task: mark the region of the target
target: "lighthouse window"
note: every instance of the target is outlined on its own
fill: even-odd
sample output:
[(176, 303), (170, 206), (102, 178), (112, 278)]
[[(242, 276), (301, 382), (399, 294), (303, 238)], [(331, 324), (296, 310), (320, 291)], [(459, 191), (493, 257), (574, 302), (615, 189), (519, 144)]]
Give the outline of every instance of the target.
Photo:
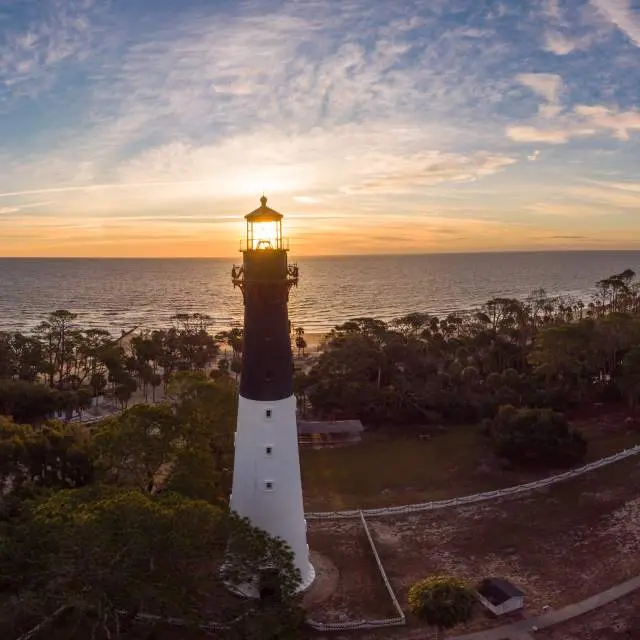
[(272, 410), (270, 409), (266, 409), (265, 412), (265, 416), (268, 420), (269, 419), (272, 417)]
[(269, 383), (273, 381), (273, 372), (270, 370), (269, 370), (265, 372), (265, 382)]
[(269, 480), (268, 480), (264, 482), (264, 487), (266, 491), (272, 491), (273, 489), (273, 481)]
[(265, 451), (266, 455), (272, 455), (272, 453), (273, 447), (269, 445), (265, 447)]

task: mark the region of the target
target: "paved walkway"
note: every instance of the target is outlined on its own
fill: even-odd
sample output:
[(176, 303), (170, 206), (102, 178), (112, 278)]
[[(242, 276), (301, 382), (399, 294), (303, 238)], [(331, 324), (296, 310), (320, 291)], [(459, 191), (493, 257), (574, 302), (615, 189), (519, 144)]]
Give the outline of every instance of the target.
[(450, 638), (449, 640), (533, 640), (532, 632), (536, 629), (543, 629), (582, 615), (607, 604), (640, 588), (640, 575), (629, 580), (579, 602), (551, 612), (492, 629)]

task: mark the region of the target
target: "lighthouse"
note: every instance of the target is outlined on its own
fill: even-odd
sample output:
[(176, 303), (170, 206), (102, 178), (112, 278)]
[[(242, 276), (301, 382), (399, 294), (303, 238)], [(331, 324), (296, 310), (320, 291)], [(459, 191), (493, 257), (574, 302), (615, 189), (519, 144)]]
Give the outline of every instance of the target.
[(301, 573), (301, 590), (306, 589), (314, 580), (315, 572), (310, 562), (303, 505), (296, 414), (296, 402), (293, 390), (293, 363), (288, 320), (288, 300), (290, 289), (298, 284), (298, 266), (287, 262), (288, 241), (281, 236), (283, 215), (267, 206), (267, 199), (263, 194), (260, 207), (246, 215), (246, 237), (241, 241), (242, 265), (232, 267), (232, 283), (241, 289), (244, 302), (244, 334), (232, 487), (230, 507), (241, 516), (248, 518), (253, 525), (288, 543), (294, 553), (294, 563)]

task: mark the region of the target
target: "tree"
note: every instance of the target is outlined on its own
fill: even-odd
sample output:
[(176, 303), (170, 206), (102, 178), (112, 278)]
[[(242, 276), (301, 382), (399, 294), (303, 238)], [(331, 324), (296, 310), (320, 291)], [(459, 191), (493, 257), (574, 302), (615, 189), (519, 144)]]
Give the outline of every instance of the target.
[(28, 382), (24, 380), (6, 380), (0, 380), (0, 414), (12, 416), (16, 421), (21, 423), (38, 424), (54, 414), (56, 410), (60, 408), (60, 392), (42, 384)]
[(213, 503), (226, 505), (231, 485), (233, 458), (233, 439), (236, 425), (237, 409), (237, 390), (232, 380), (227, 377), (210, 380), (202, 373), (184, 372), (175, 376), (170, 388), (176, 419), (180, 427), (181, 446), (165, 485), (190, 497), (204, 498)]
[(150, 381), (152, 388), (152, 401), (155, 402), (156, 398), (156, 389), (161, 385), (163, 380), (161, 375), (155, 373), (152, 377)]
[(237, 382), (237, 380), (242, 371), (242, 358), (239, 356), (234, 356), (231, 361), (230, 367), (231, 371), (235, 374), (235, 378)]
[(123, 409), (126, 409), (130, 400), (137, 388), (137, 383), (133, 377), (126, 372), (124, 375), (120, 377), (115, 388), (115, 396)]
[(51, 313), (46, 321), (42, 322), (35, 330), (44, 345), (50, 367), (49, 372), (49, 382), (51, 387), (55, 383), (62, 385), (66, 371), (66, 366), (69, 361), (73, 347), (73, 321), (77, 319), (77, 315), (67, 310), (58, 310)]
[(307, 345), (306, 341), (303, 336), (297, 336), (296, 339), (296, 346), (298, 350), (298, 355), (302, 354), (304, 357)]
[(450, 629), (459, 624), (465, 623), (471, 620), (477, 600), (473, 590), (459, 580), (450, 576), (439, 575), (426, 578), (416, 583), (409, 589), (408, 602), (411, 612), (431, 626), (436, 627), (438, 635), (444, 630)]
[(307, 391), (311, 381), (308, 375), (304, 371), (294, 370), (293, 379), (293, 388), (297, 403), (297, 408), (303, 417), (306, 417), (307, 409)]
[(216, 341), (224, 343), (231, 348), (233, 357), (237, 357), (242, 355), (243, 347), (243, 329), (239, 327), (233, 327), (232, 329), (218, 333), (215, 337)]
[[(250, 638), (252, 629), (263, 628), (262, 634), (254, 638), (286, 637), (301, 623), (294, 594), (299, 582), (299, 572), (294, 568), (292, 552), (284, 543), (251, 526), (249, 522), (202, 501), (188, 500), (176, 494), (152, 496), (133, 490), (96, 485), (85, 489), (59, 492), (34, 504), (21, 530), (23, 536), (26, 527), (30, 539), (39, 539), (38, 576), (32, 570), (22, 576), (21, 591), (34, 590), (49, 612), (69, 603), (91, 620), (94, 628), (109, 638), (119, 638), (131, 627), (138, 613), (148, 613), (162, 618), (179, 617), (197, 624), (213, 620), (230, 626), (229, 637)], [(224, 582), (246, 581), (255, 576), (256, 568), (262, 566), (277, 567), (283, 598), (281, 603), (264, 604), (259, 601), (223, 598), (226, 591)], [(77, 638), (91, 637), (79, 630)], [(15, 600), (4, 605), (16, 607)], [(215, 608), (207, 605), (216, 601)]]
[(219, 359), (217, 364), (217, 368), (220, 373), (224, 375), (228, 375), (230, 367), (230, 365), (229, 360), (225, 358), (220, 358), (222, 359)]
[(86, 435), (79, 427), (57, 422), (47, 423), (40, 428), (36, 429), (29, 425), (20, 425), (5, 417), (0, 416), (0, 485), (5, 493), (26, 487), (59, 489), (82, 487), (92, 482), (94, 475), (94, 466)]
[(636, 409), (640, 396), (640, 346), (633, 346), (627, 353), (622, 361), (622, 375), (619, 384), (626, 396), (635, 416)]
[(495, 453), (513, 464), (542, 467), (566, 467), (574, 465), (583, 459), (587, 450), (587, 442), (579, 432), (570, 428), (563, 414), (547, 409), (526, 408), (516, 409), (512, 406), (501, 406), (497, 416), (486, 424), (486, 429), (489, 434)]
[(105, 479), (134, 486), (144, 491), (150, 492), (154, 489), (156, 477), (167, 467), (172, 464), (179, 449), (180, 428), (171, 406), (166, 405), (137, 405), (125, 411), (118, 416), (108, 418), (100, 422), (93, 438), (93, 445), (95, 449), (99, 468), (103, 470)]
[(568, 393), (575, 392), (578, 399), (582, 397), (590, 379), (598, 375), (599, 371), (595, 358), (596, 352), (594, 336), (596, 326), (593, 320), (588, 319), (580, 323), (556, 325), (545, 328), (537, 334), (534, 347), (529, 357), (530, 363), (537, 367), (537, 371), (544, 376), (548, 384), (555, 380)]

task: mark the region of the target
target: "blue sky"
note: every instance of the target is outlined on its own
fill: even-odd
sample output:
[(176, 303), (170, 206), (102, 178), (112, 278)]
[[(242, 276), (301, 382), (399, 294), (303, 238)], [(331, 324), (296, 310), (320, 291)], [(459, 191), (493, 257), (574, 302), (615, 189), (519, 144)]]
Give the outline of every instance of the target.
[(423, 0), (403, 1), (341, 0), (241, 1), (195, 0), (0, 0), (0, 255), (193, 256), (233, 255), (242, 229), (241, 216), (256, 206), (263, 189), (273, 207), (282, 211), (295, 253), (384, 253), (586, 248), (640, 248), (640, 3), (636, 0), (541, 1)]

